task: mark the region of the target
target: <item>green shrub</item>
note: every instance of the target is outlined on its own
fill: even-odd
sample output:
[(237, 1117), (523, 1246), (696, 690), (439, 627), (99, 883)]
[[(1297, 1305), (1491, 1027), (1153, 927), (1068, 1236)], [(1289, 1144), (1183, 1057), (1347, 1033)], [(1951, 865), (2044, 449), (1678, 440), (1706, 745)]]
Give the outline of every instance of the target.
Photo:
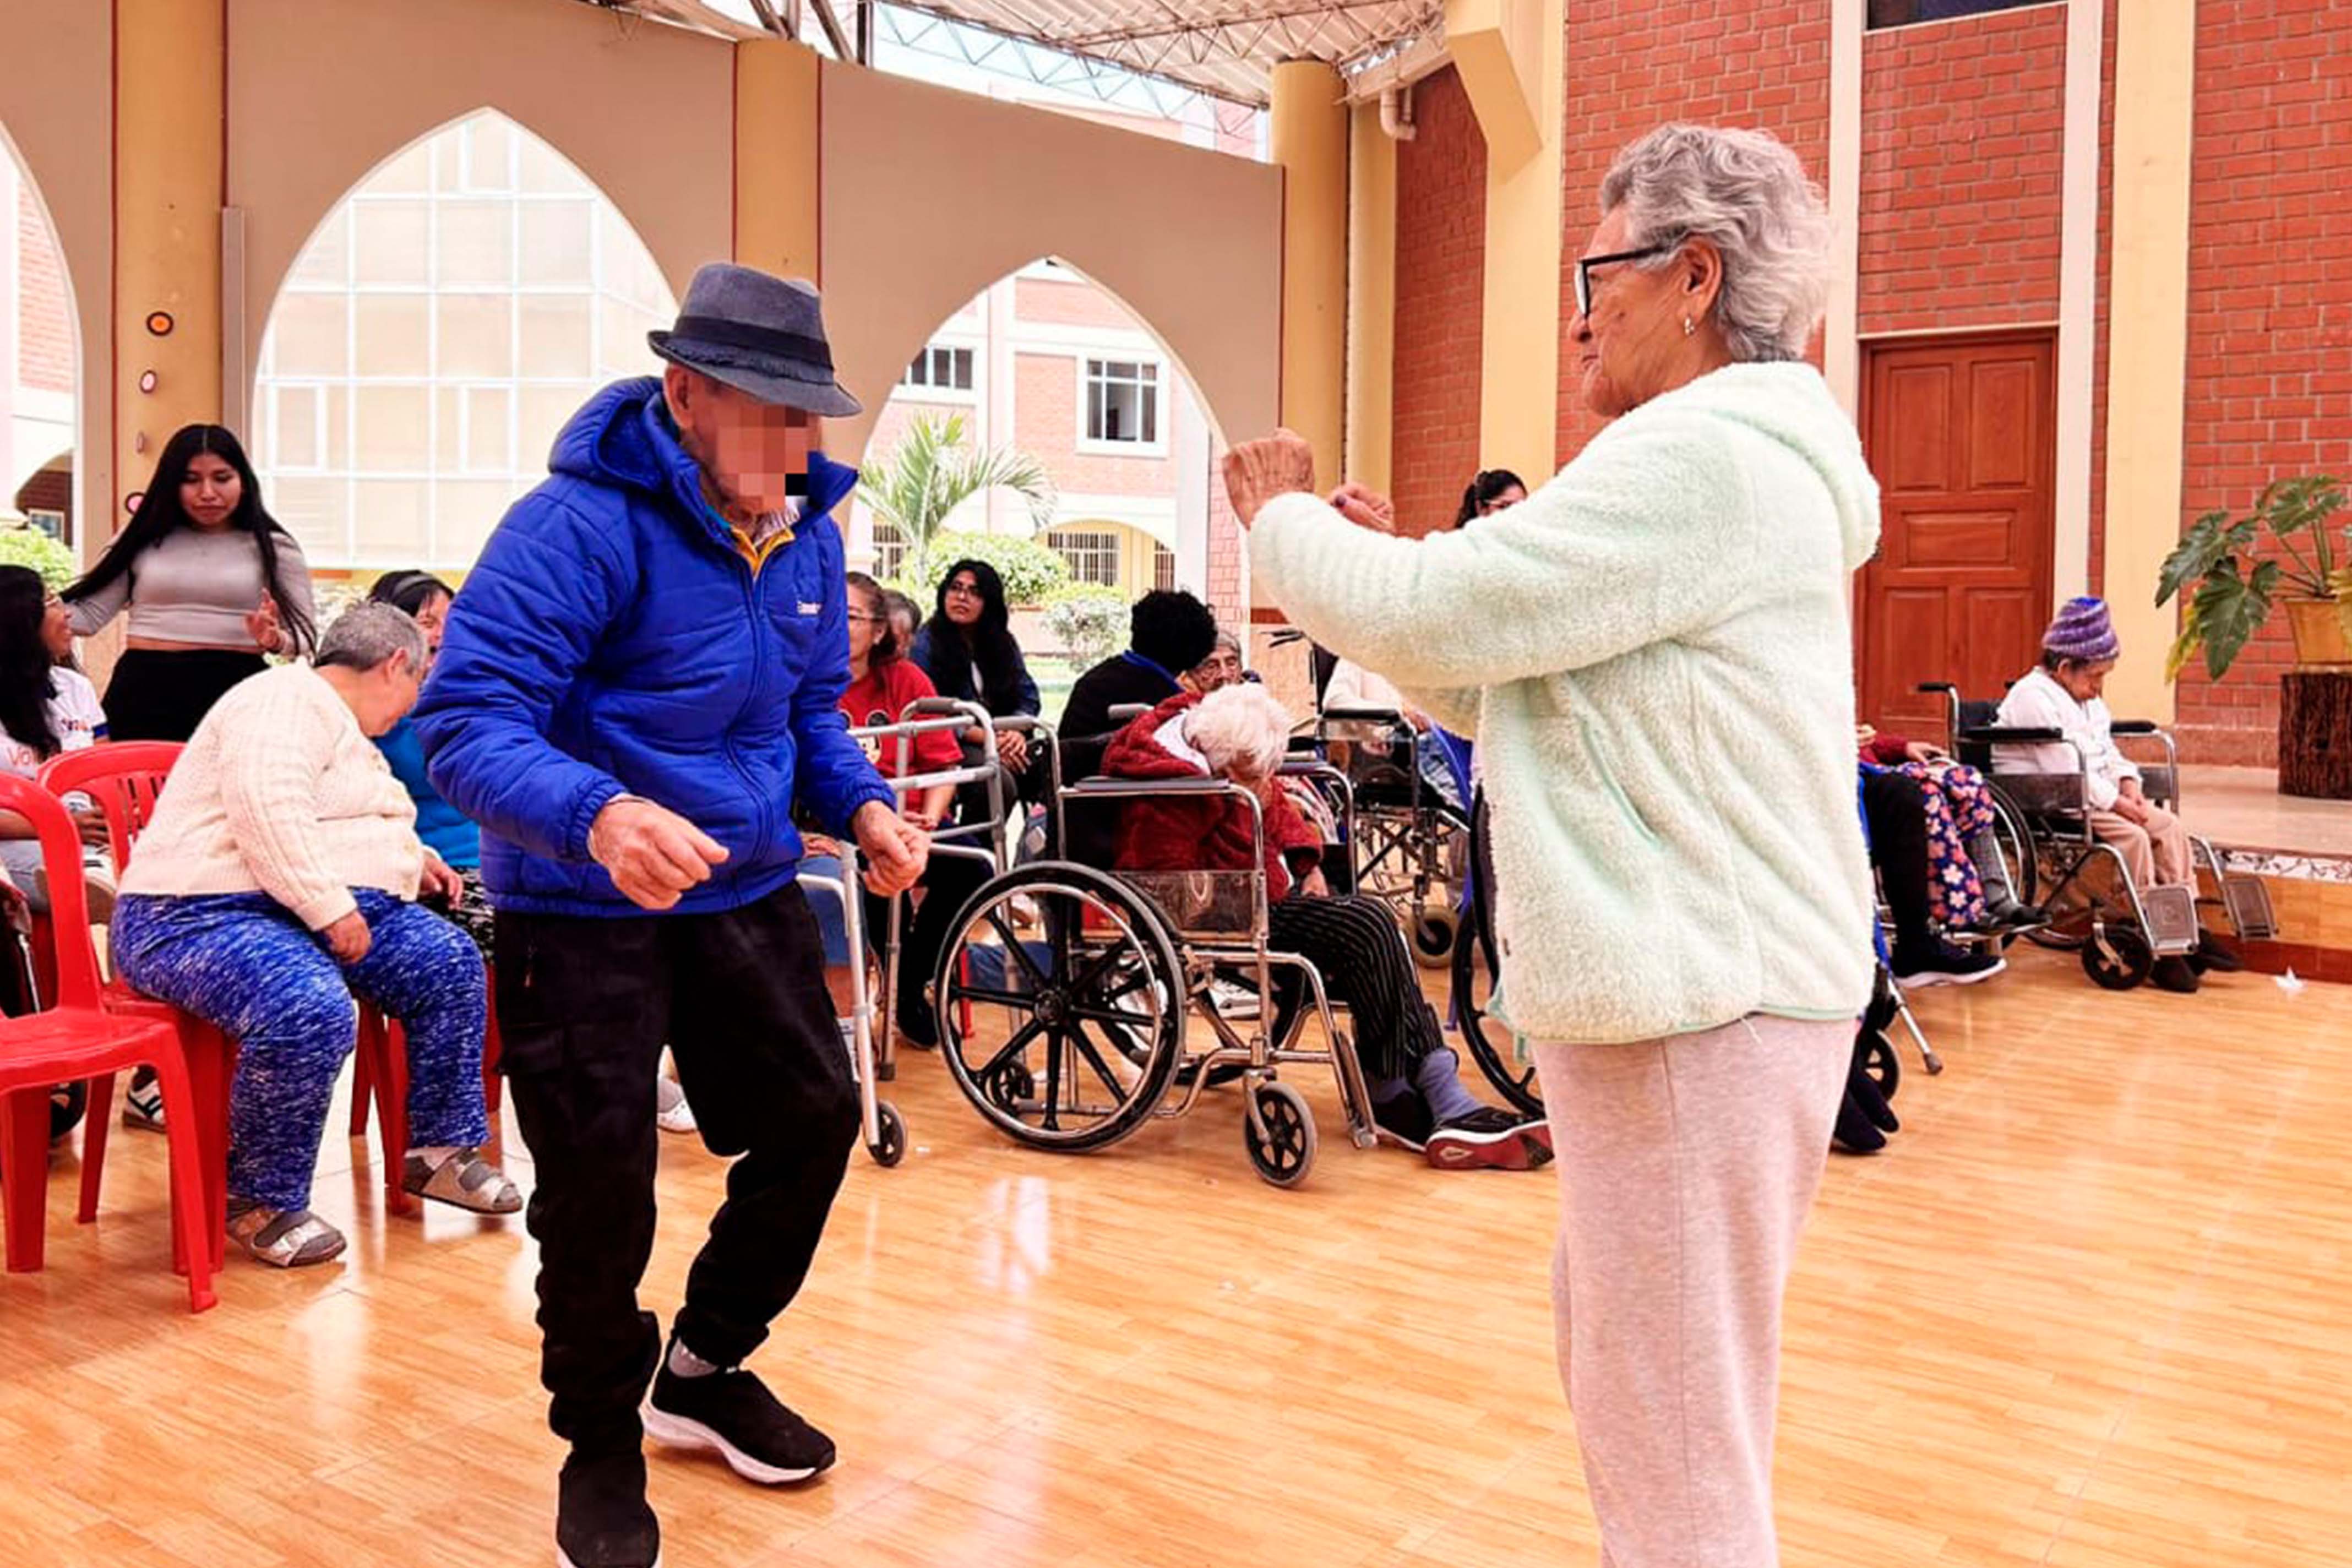
[(1119, 591), (1097, 584), (1070, 584), (1050, 597), (1045, 607), (1045, 625), (1075, 666), (1083, 670), (1111, 657), (1126, 645), (1129, 633), (1130, 605)]
[[(1029, 607), (1043, 604), (1070, 582), (1069, 565), (1058, 551), (1035, 540), (1007, 535), (950, 531), (938, 534), (931, 542), (930, 555), (942, 579), (952, 562), (967, 558), (983, 561), (995, 569), (1003, 582), (1009, 607)], [(898, 584), (923, 607), (928, 618), (935, 605), (939, 583)]]
[(81, 574), (73, 551), (46, 532), (28, 527), (0, 528), (0, 563), (26, 566), (37, 572), (50, 590), (60, 590)]

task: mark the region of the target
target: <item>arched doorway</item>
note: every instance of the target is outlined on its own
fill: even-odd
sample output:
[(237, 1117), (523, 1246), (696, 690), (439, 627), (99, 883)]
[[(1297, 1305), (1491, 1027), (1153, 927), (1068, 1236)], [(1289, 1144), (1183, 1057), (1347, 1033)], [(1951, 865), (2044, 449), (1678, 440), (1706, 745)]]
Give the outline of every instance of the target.
[(45, 565), (54, 578), (70, 565), (73, 531), (74, 450), (77, 437), (78, 335), (62, 252), (39, 194), (4, 132), (0, 134), (0, 530), (28, 528), (60, 545), (54, 553), (26, 540), (8, 551), (5, 559)]
[(544, 477), (552, 438), (595, 387), (658, 368), (644, 335), (671, 319), (676, 303), (651, 254), (611, 200), (552, 147), (506, 116), (486, 110), (444, 126), (379, 164), (322, 221), (288, 276), (270, 313), (258, 363), (250, 438), (274, 510), (323, 575), (420, 566), (451, 576), (464, 574), (509, 504)]
[[(1115, 590), (1130, 598), (1155, 586), (1186, 587), (1236, 619), (1243, 614), (1239, 537), (1218, 479), (1223, 443), (1195, 388), (1160, 339), (1108, 291), (1064, 261), (1043, 258), (995, 282), (947, 319), (914, 353), (876, 418), (864, 461), (877, 472), (895, 462), (917, 421), (955, 422), (972, 449), (1018, 452), (1033, 458), (1052, 483), (1052, 506), (1041, 521), (1020, 495), (998, 488), (970, 497), (946, 518), (947, 531), (1030, 539), (1059, 553), (1071, 582)], [(906, 566), (906, 545), (862, 503), (853, 511), (851, 552), (868, 555), (886, 577)]]

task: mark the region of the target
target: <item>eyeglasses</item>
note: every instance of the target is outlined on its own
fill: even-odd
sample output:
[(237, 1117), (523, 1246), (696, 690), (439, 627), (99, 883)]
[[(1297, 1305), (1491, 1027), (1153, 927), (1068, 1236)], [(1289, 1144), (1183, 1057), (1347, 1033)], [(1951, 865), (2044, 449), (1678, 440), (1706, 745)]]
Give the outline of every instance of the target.
[(956, 580), (946, 584), (944, 590), (945, 595), (978, 598), (982, 596), (981, 591), (976, 584), (968, 580)]
[(845, 619), (851, 622), (861, 624), (878, 625), (886, 624), (889, 618), (887, 614), (873, 614), (860, 611), (851, 610), (845, 612)]
[(1593, 295), (1592, 270), (1602, 266), (1646, 259), (1671, 253), (1682, 243), (1680, 237), (1637, 249), (1580, 258), (1574, 277), (1574, 296), (1578, 316), (1590, 316)]

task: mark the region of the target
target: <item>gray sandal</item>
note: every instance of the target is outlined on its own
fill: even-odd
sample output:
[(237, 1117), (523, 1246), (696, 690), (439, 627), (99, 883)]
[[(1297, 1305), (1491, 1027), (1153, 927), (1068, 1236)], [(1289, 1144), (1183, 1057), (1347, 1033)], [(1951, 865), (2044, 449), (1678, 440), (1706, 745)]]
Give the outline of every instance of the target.
[(408, 1153), (404, 1165), (403, 1188), (409, 1194), (446, 1204), (477, 1213), (499, 1215), (518, 1212), (523, 1205), (519, 1190), (498, 1168), (483, 1158), (478, 1149), (459, 1149), (434, 1165), (422, 1154)]
[(308, 1209), (280, 1212), (249, 1201), (231, 1198), (226, 1227), (228, 1237), (256, 1261), (285, 1269), (326, 1262), (341, 1255), (347, 1244), (343, 1234)]

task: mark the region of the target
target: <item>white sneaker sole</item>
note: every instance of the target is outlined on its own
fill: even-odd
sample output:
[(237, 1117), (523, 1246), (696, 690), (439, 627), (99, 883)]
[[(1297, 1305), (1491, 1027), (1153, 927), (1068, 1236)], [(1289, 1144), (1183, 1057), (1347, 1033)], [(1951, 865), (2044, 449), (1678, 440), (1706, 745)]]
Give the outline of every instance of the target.
[(1943, 971), (1931, 971), (1910, 976), (1895, 975), (1895, 982), (1899, 988), (1906, 992), (1942, 986), (1966, 986), (1982, 983), (2006, 972), (2007, 963), (2003, 960), (1983, 970), (1969, 973), (1959, 973)]
[(648, 1402), (640, 1412), (645, 1433), (668, 1447), (717, 1452), (738, 1476), (761, 1485), (778, 1485), (807, 1480), (825, 1467), (786, 1468), (770, 1466), (740, 1451), (707, 1425), (658, 1410)]

